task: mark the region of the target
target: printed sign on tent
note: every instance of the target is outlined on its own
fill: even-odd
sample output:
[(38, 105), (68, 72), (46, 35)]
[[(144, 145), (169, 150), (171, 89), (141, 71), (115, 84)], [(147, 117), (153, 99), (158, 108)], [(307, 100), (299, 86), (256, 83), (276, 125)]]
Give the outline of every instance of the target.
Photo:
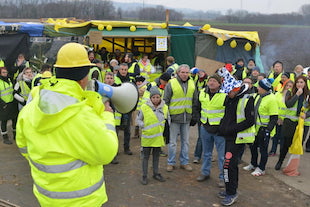
[(167, 37), (165, 36), (156, 36), (156, 51), (167, 51)]

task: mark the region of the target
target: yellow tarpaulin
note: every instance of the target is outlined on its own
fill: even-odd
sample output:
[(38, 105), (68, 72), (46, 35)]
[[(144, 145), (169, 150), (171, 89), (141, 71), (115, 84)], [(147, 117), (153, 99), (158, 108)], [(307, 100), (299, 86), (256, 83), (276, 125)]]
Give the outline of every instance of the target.
[(224, 41), (233, 38), (244, 38), (254, 42), (258, 44), (260, 44), (260, 40), (258, 34), (258, 32), (254, 31), (232, 31), (219, 29), (213, 28), (209, 28), (211, 29), (205, 30), (201, 29), (200, 32), (207, 34), (209, 34), (218, 38), (220, 38), (224, 40)]

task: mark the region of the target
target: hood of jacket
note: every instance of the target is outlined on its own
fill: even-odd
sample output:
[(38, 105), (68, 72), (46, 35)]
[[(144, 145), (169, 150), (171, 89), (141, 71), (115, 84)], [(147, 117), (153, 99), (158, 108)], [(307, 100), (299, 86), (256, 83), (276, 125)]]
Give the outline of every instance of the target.
[(83, 94), (84, 92), (78, 83), (74, 81), (63, 79), (52, 79), (51, 82), (46, 79), (48, 81), (44, 81), (42, 85), (36, 88), (32, 92), (32, 96), (30, 101), (25, 107), (22, 112), (24, 111), (29, 113), (27, 117), (32, 126), (36, 128), (39, 132), (43, 133), (47, 133), (59, 127), (64, 123), (70, 119), (78, 114), (85, 105), (85, 101), (83, 101)]

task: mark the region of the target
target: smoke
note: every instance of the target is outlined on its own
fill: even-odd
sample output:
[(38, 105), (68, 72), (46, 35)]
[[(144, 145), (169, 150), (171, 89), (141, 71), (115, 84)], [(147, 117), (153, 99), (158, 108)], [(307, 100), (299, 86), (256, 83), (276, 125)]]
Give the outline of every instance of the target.
[(306, 27), (290, 27), (288, 26), (284, 27), (271, 27), (259, 28), (266, 31), (258, 31), (261, 39), (261, 57), (264, 68), (269, 69), (276, 60), (280, 60), (284, 65), (284, 70), (290, 72), (288, 71), (293, 71), (294, 67), (299, 64), (305, 67), (310, 66), (310, 29)]

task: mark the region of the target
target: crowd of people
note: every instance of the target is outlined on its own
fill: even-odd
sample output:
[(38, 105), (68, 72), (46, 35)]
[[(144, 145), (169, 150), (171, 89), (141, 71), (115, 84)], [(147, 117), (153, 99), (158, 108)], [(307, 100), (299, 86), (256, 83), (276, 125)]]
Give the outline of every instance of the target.
[[(152, 154), (153, 178), (161, 182), (166, 181), (159, 170), (159, 156), (167, 156), (166, 171), (172, 173), (178, 168), (188, 171), (192, 171), (191, 163), (201, 164), (201, 171), (196, 180), (202, 182), (210, 178), (214, 145), (217, 151), (218, 187), (225, 190), (219, 192), (218, 196), (222, 199), (222, 204), (226, 206), (232, 205), (238, 197), (238, 166), (247, 145), (251, 149), (251, 162), (242, 169), (250, 171), (253, 176), (264, 176), (269, 156), (275, 156), (280, 143), (280, 155), (274, 170), (280, 170), (292, 141), (299, 117), (304, 119), (304, 132), (302, 141), (305, 145), (305, 151), (310, 153), (310, 140), (308, 134), (310, 123), (309, 97), (310, 73), (304, 75), (302, 66), (297, 65), (293, 72), (284, 71), (283, 62), (275, 61), (269, 74), (262, 73), (254, 59), (244, 60), (240, 58), (235, 63), (227, 62), (212, 75), (205, 70), (183, 64), (177, 64), (173, 56), (166, 57), (166, 69), (160, 73), (155, 69), (153, 60), (146, 54), (140, 55), (129, 53), (122, 55), (118, 50), (113, 57), (103, 47), (97, 55), (93, 50), (87, 51), (81, 44), (69, 43), (60, 48), (55, 66), (43, 65), (38, 75), (34, 73), (24, 55), (19, 55), (13, 68), (7, 68), (3, 65), (0, 69), (0, 104), (1, 132), (4, 144), (11, 144), (15, 137), (17, 145), (30, 164), (34, 181), (34, 193), (42, 206), (48, 206), (52, 203), (58, 206), (101, 206), (107, 199), (102, 173), (104, 164), (117, 164), (118, 140), (117, 135), (123, 130), (123, 150), (126, 155), (132, 155), (130, 141), (133, 137), (141, 139), (141, 184), (148, 185), (148, 161)], [(130, 112), (123, 114), (117, 111), (111, 102), (102, 103), (100, 94), (86, 90), (88, 80), (96, 80), (116, 88), (126, 82), (131, 82), (137, 86), (139, 98), (136, 108)], [(198, 127), (198, 135), (192, 161), (189, 154), (190, 142), (190, 127)], [(12, 119), (13, 140), (8, 137), (7, 121)], [(181, 144), (179, 156), (177, 158), (177, 144)], [(272, 145), (268, 153), (270, 139)], [(151, 75), (157, 73), (157, 78)], [(167, 144), (167, 154), (164, 152)]]

